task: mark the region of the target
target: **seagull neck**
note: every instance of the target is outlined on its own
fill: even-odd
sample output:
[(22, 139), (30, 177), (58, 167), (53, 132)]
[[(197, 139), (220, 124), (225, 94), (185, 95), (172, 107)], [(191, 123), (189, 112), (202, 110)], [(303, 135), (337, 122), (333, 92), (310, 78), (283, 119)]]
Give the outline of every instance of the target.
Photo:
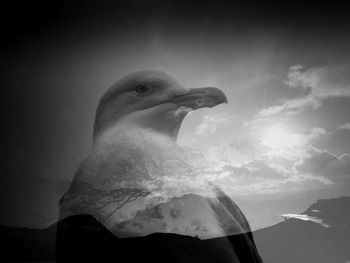
[(138, 125), (126, 124), (121, 125), (117, 125), (111, 128), (94, 138), (94, 140), (92, 148), (98, 148), (113, 144), (119, 144), (131, 142), (145, 142), (150, 143), (150, 142), (171, 144), (176, 143), (177, 135), (179, 129), (167, 133), (163, 130), (156, 130), (151, 128)]

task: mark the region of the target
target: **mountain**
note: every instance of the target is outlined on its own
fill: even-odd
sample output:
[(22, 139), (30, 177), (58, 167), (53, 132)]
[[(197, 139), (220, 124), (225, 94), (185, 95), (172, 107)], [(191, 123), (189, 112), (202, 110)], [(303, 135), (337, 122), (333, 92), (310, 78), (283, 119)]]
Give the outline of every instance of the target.
[[(156, 232), (173, 233), (182, 235), (197, 236), (202, 239), (205, 239), (242, 233), (240, 225), (234, 218), (239, 219), (239, 212), (235, 205), (227, 206), (224, 201), (219, 198), (209, 198), (194, 194), (187, 194), (180, 197), (175, 197), (166, 202), (158, 204), (137, 212), (133, 218), (115, 225), (110, 229), (115, 235), (120, 237), (143, 236)], [(234, 204), (231, 200), (230, 204)]]
[(243, 234), (207, 240), (202, 240), (192, 236), (164, 233), (155, 233), (142, 237), (118, 238), (113, 235), (99, 222), (90, 215), (79, 215), (69, 217), (63, 220), (58, 223), (56, 251), (57, 258), (57, 262), (83, 262), (87, 261), (102, 262), (113, 260), (115, 262), (168, 262), (172, 263), (189, 262), (199, 262), (204, 263), (208, 262), (253, 263), (262, 263), (250, 234)]
[[(226, 237), (202, 240), (193, 236), (165, 233), (154, 233), (143, 237), (121, 238), (116, 238), (101, 224), (91, 216), (81, 215), (64, 219), (63, 223), (74, 227), (74, 232), (70, 227), (66, 228), (66, 241), (64, 242), (68, 256), (73, 260), (72, 254), (81, 261), (85, 257), (89, 261), (95, 258), (99, 260), (109, 257), (114, 257), (117, 262), (124, 257), (128, 257), (128, 262), (147, 260), (154, 262), (166, 262), (169, 258), (174, 262), (184, 262), (182, 256), (191, 255), (190, 260), (204, 262), (218, 262), (218, 250), (224, 262), (225, 256), (230, 255), (230, 243), (234, 246), (240, 258), (254, 261), (259, 259), (252, 259), (254, 246), (246, 246), (249, 235), (233, 235)], [(331, 199), (321, 199), (310, 206), (302, 213), (285, 215), (285, 221), (270, 227), (253, 232), (255, 243), (264, 263), (296, 262), (319, 263), (339, 262), (344, 263), (350, 260), (350, 197), (340, 197)], [(0, 240), (2, 245), (1, 260), (54, 260), (56, 232), (57, 225), (55, 224), (48, 228), (40, 230), (0, 226)], [(152, 210), (139, 212), (143, 216)], [(198, 198), (193, 195), (187, 198)]]
[(54, 259), (55, 255), (55, 249), (56, 229), (58, 225), (54, 224), (48, 228), (42, 229), (32, 229), (20, 227), (16, 227), (0, 226), (0, 233), (1, 253), (0, 260), (7, 260), (12, 259), (17, 261), (46, 260), (50, 260)]
[[(115, 262), (138, 262), (142, 261), (151, 262), (199, 262), (203, 263), (210, 262), (219, 262), (262, 263), (252, 239), (251, 233), (247, 233), (212, 239), (202, 240), (197, 237), (192, 236), (166, 233), (155, 233), (142, 237), (119, 238), (114, 236), (111, 232), (91, 215), (77, 215), (63, 219), (51, 228), (57, 228), (57, 241), (56, 246), (52, 242), (56, 239), (49, 235), (44, 235), (45, 230), (51, 233), (51, 229), (41, 230), (32, 230), (29, 232), (21, 228), (9, 228), (14, 235), (11, 239), (15, 240), (5, 247), (11, 250), (11, 253), (4, 253), (2, 259), (15, 261), (28, 260), (54, 260), (53, 253), (48, 258), (45, 249), (52, 251), (56, 248), (56, 258), (57, 262), (108, 262), (111, 258)], [(28, 255), (27, 254), (21, 255), (23, 249), (32, 249), (31, 243), (38, 245), (35, 251), (41, 251), (42, 255), (38, 254)], [(20, 246), (16, 244), (15, 239), (20, 242)], [(43, 231), (41, 236), (38, 231)], [(50, 236), (50, 240), (45, 239)], [(4, 238), (3, 242), (7, 242)]]
[[(210, 198), (192, 194), (188, 194), (180, 197), (175, 197), (165, 202), (143, 210), (139, 210), (134, 217), (121, 223), (117, 224), (111, 229), (116, 235), (124, 237), (139, 235), (137, 236), (147, 235), (156, 231), (167, 232), (196, 236), (196, 235), (203, 239), (216, 237), (224, 235), (231, 235), (236, 234), (231, 218), (225, 214), (215, 198)], [(295, 214), (305, 210), (320, 198), (339, 197), (337, 193), (328, 189), (320, 189), (313, 191), (285, 196), (280, 199), (269, 199), (265, 196), (258, 199), (245, 199), (242, 197), (232, 197), (232, 199), (243, 212), (249, 223), (252, 230), (254, 231), (274, 225), (283, 221), (282, 214)], [(213, 208), (217, 214), (221, 215), (219, 222), (213, 217)], [(225, 233), (216, 228), (220, 225), (225, 231)], [(212, 230), (210, 234), (208, 230)]]
[(238, 196), (233, 196), (231, 197), (244, 213), (248, 220), (253, 231), (272, 226), (283, 221), (282, 214), (297, 213), (304, 211), (320, 199), (328, 199), (337, 198), (343, 196), (350, 196), (350, 184), (345, 184), (340, 186), (330, 187), (303, 192), (284, 194), (279, 197), (281, 198), (276, 198), (276, 194), (267, 194), (255, 195), (250, 197)]
[(290, 263), (294, 262), (305, 263), (315, 262), (319, 263), (340, 262), (342, 263), (350, 261), (350, 197), (341, 197), (332, 199), (322, 199), (313, 204), (303, 214), (289, 214), (285, 221), (273, 226), (254, 232), (255, 241), (263, 261), (267, 263), (275, 263), (279, 262)]

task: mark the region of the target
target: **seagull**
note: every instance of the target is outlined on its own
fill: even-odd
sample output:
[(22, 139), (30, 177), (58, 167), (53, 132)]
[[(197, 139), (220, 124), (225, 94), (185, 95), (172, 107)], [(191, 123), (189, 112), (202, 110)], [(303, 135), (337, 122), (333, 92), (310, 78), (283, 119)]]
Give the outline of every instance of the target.
[[(218, 187), (209, 183), (204, 187), (199, 174), (192, 168), (188, 155), (176, 142), (183, 119), (191, 112), (206, 107), (212, 107), (228, 102), (226, 95), (219, 88), (211, 87), (190, 88), (182, 86), (175, 78), (164, 72), (148, 70), (135, 72), (124, 77), (109, 88), (100, 99), (96, 110), (91, 150), (78, 169), (67, 191), (60, 200), (60, 222), (66, 222), (68, 218), (91, 214), (101, 228), (119, 238), (125, 236), (142, 236), (158, 232), (184, 235), (189, 234), (188, 225), (181, 224), (171, 229), (162, 227), (146, 220), (139, 224), (137, 229), (131, 224), (124, 223), (139, 215), (141, 211), (150, 210), (158, 205), (193, 192), (196, 187), (203, 187), (211, 192), (216, 197), (214, 203), (192, 196), (195, 203), (192, 209), (193, 214), (197, 213), (204, 224), (206, 238), (229, 235), (220, 222), (223, 215), (231, 220), (230, 229), (234, 229), (235, 234), (242, 235), (246, 248), (242, 248), (242, 241), (239, 241), (239, 249), (250, 251), (248, 258), (244, 261), (231, 242), (224, 242), (229, 251), (228, 256), (230, 262), (261, 262), (252, 237), (248, 221), (235, 203)], [(67, 229), (67, 224), (58, 223), (58, 239), (60, 252), (63, 244), (62, 229)], [(191, 212), (186, 212), (184, 223), (194, 218)], [(166, 222), (174, 226), (174, 222)], [(192, 197), (187, 195), (187, 200)]]

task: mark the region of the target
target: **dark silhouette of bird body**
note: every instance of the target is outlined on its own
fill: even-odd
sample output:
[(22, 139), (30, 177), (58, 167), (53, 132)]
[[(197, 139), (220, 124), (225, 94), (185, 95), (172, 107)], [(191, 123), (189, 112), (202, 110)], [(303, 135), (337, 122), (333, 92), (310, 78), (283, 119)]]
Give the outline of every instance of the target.
[[(227, 103), (227, 98), (221, 90), (212, 87), (189, 89), (182, 86), (173, 78), (164, 72), (154, 71), (143, 71), (133, 73), (123, 78), (110, 88), (101, 98), (95, 116), (93, 143), (89, 154), (79, 167), (68, 190), (60, 201), (60, 220), (58, 224), (57, 245), (57, 261), (82, 260), (100, 260), (112, 256), (117, 262), (127, 255), (129, 263), (147, 259), (157, 262), (261, 262), (251, 234), (248, 222), (236, 204), (216, 186), (201, 182), (200, 173), (190, 165), (188, 155), (177, 145), (176, 140), (183, 119), (191, 111), (205, 107), (212, 107), (222, 103)], [(212, 199), (187, 194), (194, 192), (197, 187), (211, 192)], [(174, 215), (175, 207), (178, 215)]]

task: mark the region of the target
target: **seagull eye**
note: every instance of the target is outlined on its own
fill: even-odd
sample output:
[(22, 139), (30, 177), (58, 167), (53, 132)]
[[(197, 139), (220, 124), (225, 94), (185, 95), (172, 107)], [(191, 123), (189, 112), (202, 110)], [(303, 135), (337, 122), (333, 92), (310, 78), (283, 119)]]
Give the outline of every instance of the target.
[(148, 92), (149, 92), (150, 89), (146, 86), (144, 85), (137, 85), (134, 90), (135, 92), (135, 93), (140, 94), (144, 94)]

